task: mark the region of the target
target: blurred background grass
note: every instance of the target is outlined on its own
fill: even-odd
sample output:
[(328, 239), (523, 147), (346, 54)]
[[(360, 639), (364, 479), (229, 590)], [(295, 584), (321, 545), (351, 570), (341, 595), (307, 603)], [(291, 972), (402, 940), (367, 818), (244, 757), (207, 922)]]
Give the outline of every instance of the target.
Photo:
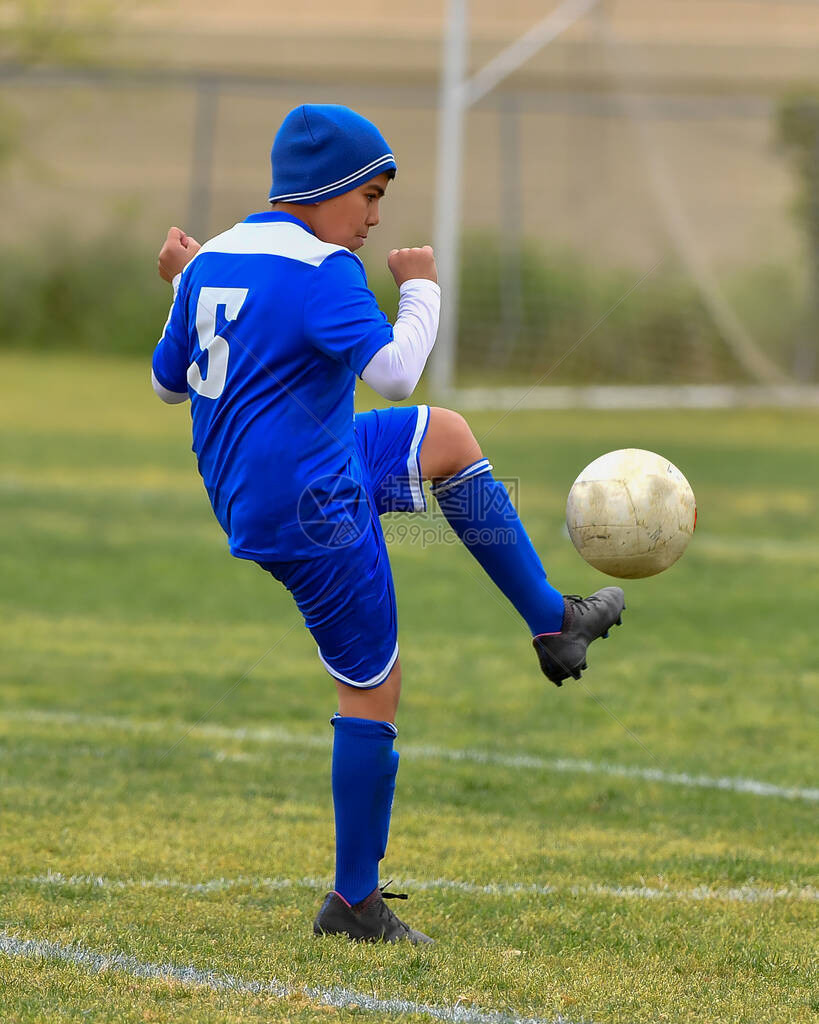
[[(819, 15), (816, 6), (795, 0), (606, 1), (515, 73), (468, 114), (462, 198), (464, 231), (457, 383), (522, 382), (544, 372), (648, 271), (648, 278), (549, 379), (549, 383), (745, 383), (755, 378), (728, 343), (692, 271), (692, 258), (726, 298), (742, 329), (784, 375), (798, 382), (815, 381), (819, 309)], [(245, 0), (227, 16), (217, 3), (79, 2), (70, 6), (15, 0), (0, 30), (0, 68), (5, 86), (0, 104), (0, 176), (5, 200), (0, 235), (0, 297), (9, 313), (0, 346), (147, 353), (163, 320), (168, 296), (154, 276), (156, 253), (170, 222), (202, 239), (265, 206), (272, 135), (286, 110), (304, 100), (349, 102), (377, 121), (398, 155), (399, 172), (364, 256), (376, 292), (388, 313), (396, 304), (384, 257), (391, 247), (434, 239), (436, 109), (444, 4), (429, 1), (401, 13), (318, 2), (288, 14)], [(472, 0), (470, 66), (473, 71), (545, 13), (533, 0), (503, 6)]]

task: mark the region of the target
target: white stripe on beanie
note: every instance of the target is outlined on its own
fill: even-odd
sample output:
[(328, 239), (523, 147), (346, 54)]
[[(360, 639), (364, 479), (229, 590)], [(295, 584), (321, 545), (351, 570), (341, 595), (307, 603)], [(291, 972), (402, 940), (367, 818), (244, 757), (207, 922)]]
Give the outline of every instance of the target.
[(347, 191), (351, 190), (357, 180), (368, 180), (377, 175), (379, 167), (392, 165), (396, 163), (394, 155), (388, 152), (341, 179), (324, 186), (305, 192), (274, 195), (270, 196), (269, 202), (296, 202), (317, 199), (338, 188), (343, 188)]

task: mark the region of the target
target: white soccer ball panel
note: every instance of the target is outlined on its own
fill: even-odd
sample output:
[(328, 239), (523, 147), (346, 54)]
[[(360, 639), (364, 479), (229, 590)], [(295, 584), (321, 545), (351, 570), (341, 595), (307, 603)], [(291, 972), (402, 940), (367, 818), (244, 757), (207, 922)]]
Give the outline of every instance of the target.
[(575, 546), (586, 562), (598, 570), (614, 577), (628, 579), (644, 578), (662, 572), (675, 562), (683, 553), (690, 537), (680, 533), (659, 543), (653, 542), (645, 529), (638, 526), (613, 526), (605, 527), (591, 526), (569, 531)]
[(567, 504), (567, 522), (569, 529), (593, 526), (627, 526), (634, 523), (634, 508), (625, 480), (621, 479), (604, 480), (578, 478), (570, 492)]
[(608, 453), (592, 462), (579, 476), (571, 489), (567, 503), (567, 527), (576, 549), (589, 564), (603, 572), (619, 578), (641, 578), (657, 574), (670, 566), (682, 555), (693, 533), (696, 520), (696, 507), (693, 492), (683, 474), (666, 459), (654, 453), (639, 449), (628, 449)]

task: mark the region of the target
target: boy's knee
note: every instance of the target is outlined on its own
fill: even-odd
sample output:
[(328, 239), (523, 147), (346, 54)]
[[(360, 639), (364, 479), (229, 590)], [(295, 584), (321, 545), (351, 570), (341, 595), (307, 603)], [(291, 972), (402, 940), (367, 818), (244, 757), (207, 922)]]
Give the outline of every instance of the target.
[(482, 458), (482, 451), (469, 425), (462, 415), (452, 410), (439, 407), (431, 407), (427, 433), (421, 452), (421, 462), (423, 474), (426, 479), (437, 479), (449, 477)]
[(336, 681), (339, 700), (339, 713), (345, 716), (361, 718), (372, 720), (394, 722), (400, 699), (401, 685), (401, 664), (397, 658), (390, 672), (382, 684), (372, 689), (358, 689)]

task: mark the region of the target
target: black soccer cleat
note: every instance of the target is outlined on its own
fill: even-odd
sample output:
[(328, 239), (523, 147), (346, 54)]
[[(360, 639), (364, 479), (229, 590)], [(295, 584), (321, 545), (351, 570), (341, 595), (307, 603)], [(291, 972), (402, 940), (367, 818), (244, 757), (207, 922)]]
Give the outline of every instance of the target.
[(397, 917), (385, 904), (384, 899), (407, 899), (406, 894), (387, 893), (384, 888), (377, 888), (357, 905), (350, 906), (335, 892), (328, 893), (313, 925), (314, 935), (343, 934), (353, 941), (364, 942), (392, 942), (407, 941), (414, 945), (430, 944), (435, 941), (423, 933), (411, 928)]
[(607, 637), (612, 626), (621, 624), (623, 611), (625, 607), (624, 594), (621, 588), (613, 586), (603, 588), (584, 599), (577, 595), (564, 595), (564, 619), (560, 633), (535, 636), (533, 642), (543, 673), (559, 687), (569, 675), (579, 680), (583, 671), (587, 668), (586, 654), (588, 646), (594, 640)]

